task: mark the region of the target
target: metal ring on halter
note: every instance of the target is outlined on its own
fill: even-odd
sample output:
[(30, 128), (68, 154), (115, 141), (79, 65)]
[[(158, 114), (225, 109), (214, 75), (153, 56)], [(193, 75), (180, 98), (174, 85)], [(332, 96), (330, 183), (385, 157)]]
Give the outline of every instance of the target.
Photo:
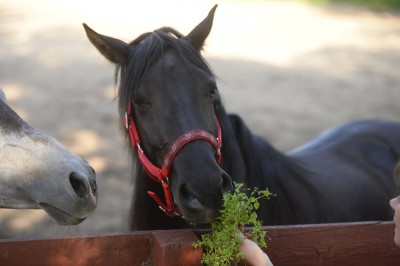
[(143, 154), (144, 152), (139, 143), (136, 144), (138, 150), (142, 152)]
[(129, 126), (128, 119), (128, 115), (126, 111), (125, 114), (125, 123), (124, 124), (126, 129), (128, 130)]
[(161, 183), (165, 183), (168, 187), (169, 185), (169, 180), (168, 176), (164, 178), (161, 180)]

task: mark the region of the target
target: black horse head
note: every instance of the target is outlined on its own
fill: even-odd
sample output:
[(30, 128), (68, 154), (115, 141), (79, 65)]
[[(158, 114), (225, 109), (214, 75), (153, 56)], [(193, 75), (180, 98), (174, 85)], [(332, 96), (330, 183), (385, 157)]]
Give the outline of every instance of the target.
[[(211, 29), (216, 5), (204, 20), (198, 25), (186, 36), (170, 28), (162, 28), (153, 32), (144, 34), (128, 44), (116, 39), (99, 34), (94, 31), (84, 24), (87, 36), (97, 49), (109, 60), (117, 66), (117, 76), (120, 72), (119, 97), (120, 114), (122, 118), (132, 102), (132, 117), (135, 122), (141, 143), (141, 147), (148, 158), (155, 166), (161, 167), (170, 148), (179, 137), (186, 132), (199, 129), (210, 133), (216, 137), (218, 129), (216, 119), (215, 105), (218, 100), (218, 93), (215, 77), (201, 56), (200, 51)], [(199, 140), (191, 142), (183, 147), (176, 155), (169, 176), (170, 186), (176, 206), (185, 218), (196, 223), (209, 223), (217, 216), (222, 203), (223, 194), (229, 192), (232, 188), (231, 178), (218, 164), (215, 158), (216, 152), (208, 142)]]

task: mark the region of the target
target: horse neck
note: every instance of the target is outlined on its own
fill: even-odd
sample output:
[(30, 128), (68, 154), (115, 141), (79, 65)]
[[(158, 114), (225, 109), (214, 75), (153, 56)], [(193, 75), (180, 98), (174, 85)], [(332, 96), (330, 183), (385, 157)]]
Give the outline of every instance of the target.
[[(224, 145), (234, 145), (239, 147), (239, 151), (242, 161), (230, 157), (227, 162), (231, 166), (224, 166), (228, 168), (238, 164), (242, 165), (245, 168), (241, 171), (245, 178), (239, 181), (233, 175), (232, 179), (237, 182), (242, 182), (249, 188), (269, 189), (269, 191), (278, 196), (272, 198), (260, 207), (259, 214), (264, 222), (268, 224), (289, 224), (299, 219), (302, 215), (302, 209), (304, 206), (299, 199), (304, 199), (305, 202), (313, 202), (310, 191), (315, 189), (308, 180), (311, 175), (300, 164), (297, 160), (278, 151), (268, 143), (262, 139), (252, 134), (241, 119), (241, 118), (235, 115), (228, 115), (230, 130), (235, 133), (234, 139), (230, 140), (224, 139)], [(230, 149), (228, 146), (224, 149)], [(232, 172), (228, 172), (231, 176)], [(239, 156), (235, 155), (237, 159)]]
[(223, 134), (222, 159), (222, 166), (231, 176), (233, 181), (245, 183), (246, 187), (254, 187), (263, 188), (272, 186), (276, 187), (277, 185), (273, 184), (276, 179), (283, 176), (287, 178), (299, 175), (301, 171), (293, 159), (278, 151), (268, 143), (260, 138), (252, 134), (240, 117), (236, 115), (227, 115), (222, 105), (217, 108), (217, 116), (220, 122)]

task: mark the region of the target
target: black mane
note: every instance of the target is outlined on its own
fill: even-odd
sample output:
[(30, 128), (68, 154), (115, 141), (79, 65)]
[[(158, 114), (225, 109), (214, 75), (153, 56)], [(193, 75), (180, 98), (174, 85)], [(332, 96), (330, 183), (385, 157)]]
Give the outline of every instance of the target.
[(128, 60), (124, 64), (117, 65), (115, 75), (116, 84), (118, 85), (118, 93), (120, 113), (122, 116), (127, 108), (128, 100), (134, 101), (136, 91), (137, 92), (142, 78), (150, 66), (162, 56), (165, 50), (170, 49), (174, 49), (185, 64), (191, 64), (212, 74), (212, 72), (206, 61), (202, 57), (199, 52), (190, 44), (189, 40), (176, 30), (169, 27), (164, 27), (152, 32), (144, 33), (128, 44), (133, 48)]

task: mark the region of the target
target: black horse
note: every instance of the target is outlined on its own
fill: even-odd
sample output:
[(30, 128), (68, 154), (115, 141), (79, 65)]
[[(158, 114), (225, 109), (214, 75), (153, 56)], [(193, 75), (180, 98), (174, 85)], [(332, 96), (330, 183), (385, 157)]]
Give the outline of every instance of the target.
[[(289, 154), (280, 153), (264, 140), (252, 134), (239, 116), (226, 114), (220, 98), (214, 75), (199, 53), (212, 27), (216, 5), (204, 20), (185, 37), (172, 28), (163, 28), (142, 35), (129, 44), (97, 33), (84, 24), (88, 38), (103, 55), (117, 66), (116, 76), (119, 80), (118, 98), (121, 118), (125, 119), (128, 130), (127, 138), (133, 144), (132, 160), (136, 166), (134, 176), (134, 193), (132, 209), (132, 230), (180, 228), (189, 226), (183, 219), (166, 217), (158, 205), (170, 216), (179, 211), (187, 221), (198, 223), (209, 223), (218, 215), (224, 193), (232, 190), (232, 180), (243, 183), (248, 187), (267, 188), (277, 196), (261, 204), (259, 216), (265, 224), (273, 225), (378, 220), (391, 220), (393, 215), (387, 201), (398, 194), (392, 176), (392, 170), (400, 154), (400, 124), (377, 120), (357, 121), (330, 130)], [(147, 190), (161, 196), (163, 191), (172, 204), (166, 204), (161, 201), (155, 202), (147, 194)], [(220, 126), (222, 133), (222, 157), (219, 165), (217, 137)], [(194, 140), (181, 141), (194, 135)], [(158, 168), (168, 160), (167, 167)], [(199, 132), (208, 137), (199, 138)], [(171, 168), (160, 175), (164, 168)]]

